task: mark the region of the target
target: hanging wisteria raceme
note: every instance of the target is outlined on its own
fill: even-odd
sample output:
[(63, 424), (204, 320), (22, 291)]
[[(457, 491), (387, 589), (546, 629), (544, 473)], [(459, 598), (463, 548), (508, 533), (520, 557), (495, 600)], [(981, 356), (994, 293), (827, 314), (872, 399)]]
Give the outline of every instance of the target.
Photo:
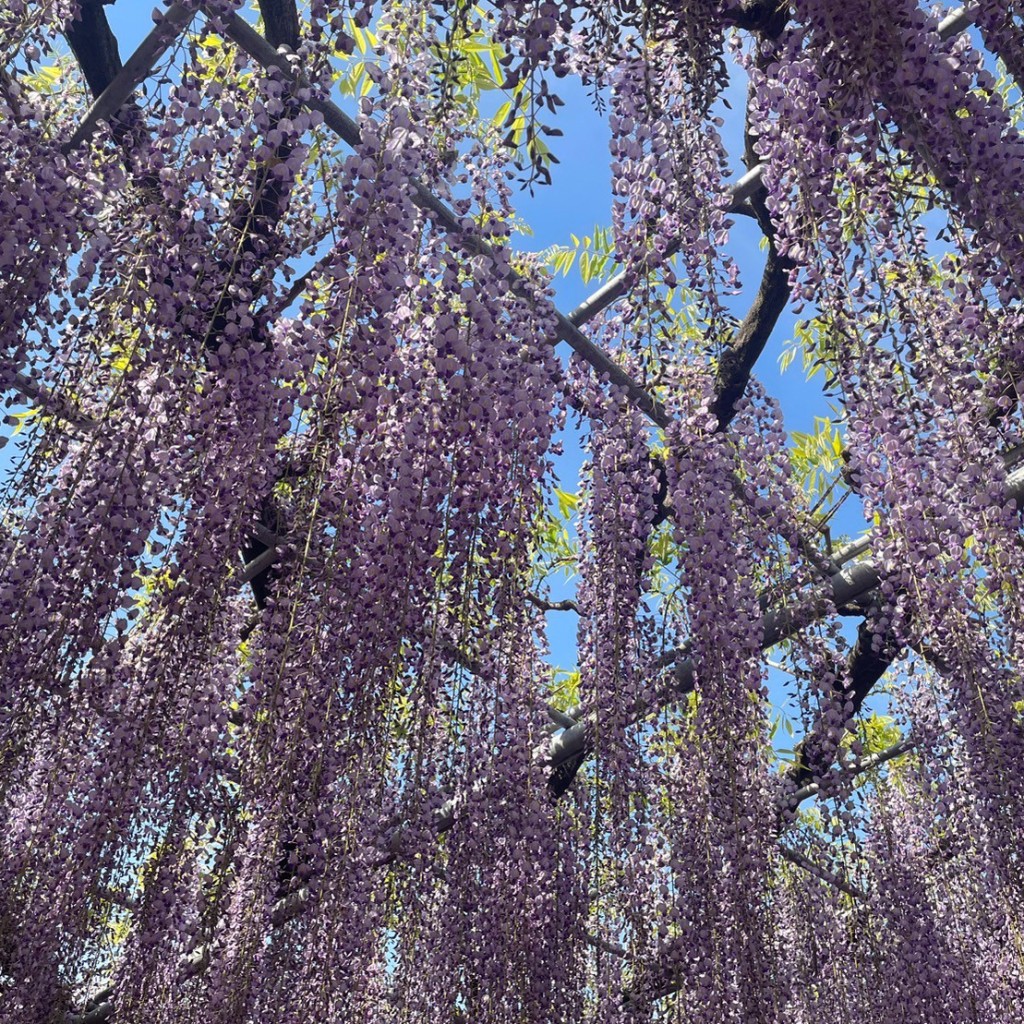
[(712, 318), (723, 310), (717, 297), (720, 284), (736, 285), (736, 267), (729, 260), (719, 261), (718, 252), (727, 239), (723, 173), (725, 157), (715, 121), (701, 118), (697, 103), (678, 65), (680, 54), (676, 43), (650, 44), (637, 55), (628, 48), (617, 59), (612, 81), (611, 143), (616, 256), (630, 279), (643, 278), (663, 265), (674, 252), (681, 250), (690, 285)]
[[(157, 556), (177, 533), (198, 545), (191, 555), (225, 573), (227, 548), (253, 514), (254, 495), (267, 485), (277, 440), (287, 428), (290, 406), (281, 405), (284, 392), (266, 382), (287, 369), (275, 363), (247, 308), (228, 301), (236, 269), (211, 247), (215, 205), (205, 194), (199, 207), (178, 188), (178, 172), (164, 172), (166, 211), (153, 225), (149, 206), (143, 222), (128, 218), (83, 255), (72, 290), (82, 311), (64, 324), (66, 342), (80, 338), (88, 376), (78, 382), (86, 412), (120, 420), (118, 434), (95, 430), (52, 468), (54, 483), (24, 529), (10, 539), (5, 562), (11, 623), (23, 641), (9, 653), (22, 666), (9, 679), (44, 679), (48, 691), (61, 689), (60, 659), (70, 665), (102, 646), (107, 622), (140, 579), (132, 571), (150, 541)], [(196, 123), (199, 109), (175, 106), (162, 130), (164, 146), (154, 145), (152, 165), (155, 170), (181, 142), (177, 110)], [(213, 191), (209, 161), (202, 158), (187, 168)], [(151, 250), (124, 255), (124, 246), (141, 231)], [(208, 496), (195, 483), (205, 474), (220, 482)], [(98, 276), (92, 294), (108, 300), (91, 304), (85, 296), (93, 272)], [(157, 296), (165, 300), (158, 316), (144, 315)], [(202, 136), (189, 149), (205, 158)], [(176, 509), (170, 500), (175, 494), (191, 500)], [(173, 291), (173, 282), (188, 283), (190, 292)], [(45, 600), (31, 601), (18, 596), (35, 591)], [(168, 237), (180, 237), (180, 244), (167, 248)], [(238, 416), (250, 429), (241, 436)], [(128, 622), (110, 623), (122, 632)], [(199, 375), (196, 391), (188, 386)]]
[[(963, 882), (956, 875), (957, 858), (942, 849), (941, 835), (931, 814), (922, 813), (929, 803), (914, 791), (917, 780), (911, 771), (900, 787), (894, 787), (872, 811), (872, 835), (865, 844), (865, 854), (874, 874), (875, 891), (887, 893), (884, 899), (872, 902), (872, 925), (877, 929), (875, 954), (868, 966), (880, 988), (893, 993), (905, 1007), (904, 1019), (924, 1022), (981, 1019), (986, 1010), (996, 1019), (1007, 1019), (1008, 1005), (991, 1005), (983, 961), (978, 962), (974, 931), (984, 921), (986, 933), (991, 926), (983, 907), (964, 902)], [(888, 894), (899, 892), (900, 900), (893, 901)]]
[[(409, 976), (396, 978), (401, 1003), (447, 1017), (510, 1021), (553, 1013), (568, 1021), (582, 1019), (582, 1008), (564, 979), (581, 975), (588, 878), (581, 872), (574, 857), (563, 857), (560, 847), (565, 828), (550, 800), (544, 767), (533, 756), (533, 747), (543, 740), (534, 703), (540, 672), (531, 635), (537, 626), (530, 614), (510, 612), (479, 679), (493, 684), (493, 696), (482, 702), (478, 694), (464, 716), (466, 740), (478, 757), (464, 777), (470, 781), (456, 801), (455, 822), (446, 840), (447, 855), (432, 867), (441, 877), (429, 878), (430, 864), (405, 878), (412, 906), (424, 905), (395, 926), (408, 959)], [(585, 831), (568, 826), (585, 844)]]
[(609, 757), (614, 773), (620, 759), (627, 770), (637, 753), (618, 750), (623, 730), (635, 720), (636, 708), (651, 703), (643, 675), (644, 661), (640, 622), (641, 600), (651, 566), (646, 543), (658, 511), (655, 506), (660, 474), (665, 471), (650, 454), (647, 426), (642, 417), (611, 390), (606, 396), (585, 368), (575, 367), (573, 402), (591, 422), (590, 462), (584, 466), (586, 484), (580, 519), (588, 524), (581, 538), (581, 553), (585, 553), (577, 595), (580, 618), (578, 645), (587, 654), (580, 662), (580, 703), (596, 714), (598, 734), (595, 738), (599, 760)]
[(1022, 13), (1018, 4), (1014, 2), (1008, 4), (1000, 3), (995, 0), (981, 0), (973, 8), (973, 19), (984, 39), (987, 47), (1001, 59), (1009, 72), (1018, 83), (1024, 78), (1024, 27), (1021, 23)]
[[(994, 811), (1020, 802), (1006, 787), (1015, 774), (987, 767), (1018, 760), (1021, 738), (1014, 708), (1021, 698), (1014, 672), (995, 667), (1003, 659), (984, 651), (994, 639), (1015, 662), (1020, 638), (1017, 592), (1009, 577), (1019, 578), (1018, 513), (1004, 497), (1002, 448), (1014, 429), (1005, 414), (1006, 345), (992, 342), (992, 323), (1007, 319), (970, 280), (946, 286), (933, 263), (907, 201), (899, 201), (893, 165), (874, 156), (881, 148), (875, 141), (848, 171), (848, 181), (820, 198), (813, 219), (788, 206), (773, 169), (765, 174), (782, 221), (782, 246), (812, 266), (805, 289), (830, 316), (829, 328), (844, 342), (839, 373), (849, 412), (850, 469), (868, 515), (884, 515), (889, 536), (882, 541), (891, 576), (880, 589), (886, 604), (873, 620), (879, 645), (930, 638), (948, 671), (966, 683), (959, 691), (958, 727), (967, 735), (981, 786), (993, 786), (984, 803)], [(790, 102), (812, 115), (817, 148), (805, 137), (800, 151), (823, 154), (832, 111), (824, 112), (813, 65), (803, 56), (791, 63), (780, 62), (771, 70)], [(890, 90), (903, 80), (884, 71), (895, 44), (876, 39), (873, 54), (885, 79), (884, 89), (861, 86), (847, 94), (846, 120), (856, 109), (867, 124), (873, 103), (882, 100), (901, 117)], [(970, 640), (978, 562), (990, 581), (982, 590), (999, 595), (1003, 621), (989, 641)], [(1015, 221), (1006, 209), (981, 217), (971, 194), (952, 192), (967, 224), (1014, 229)], [(791, 127), (809, 119), (765, 118), (762, 145), (774, 168)], [(990, 830), (995, 860), (1003, 862), (1014, 841), (1001, 827)], [(1006, 256), (1016, 243), (1005, 235), (976, 277), (991, 281), (992, 255)], [(935, 159), (950, 159), (921, 138), (913, 155), (925, 154), (945, 186)], [(919, 102), (905, 99), (912, 130), (920, 130)], [(971, 121), (1003, 118), (998, 101)], [(835, 54), (835, 23), (821, 20), (819, 31), (827, 27), (829, 52)], [(926, 34), (917, 49), (929, 67), (933, 43)], [(1013, 268), (998, 274), (1006, 297)], [(972, 159), (973, 149), (961, 149), (960, 162)], [(878, 218), (863, 218), (863, 210), (878, 211)], [(871, 66), (862, 52), (857, 66)], [(942, 96), (957, 96), (951, 85)]]
[[(48, 375), (60, 379), (59, 347), (51, 336), (67, 309), (67, 299), (51, 308), (51, 296), (65, 292), (68, 263), (81, 245), (82, 228), (92, 223), (106, 189), (117, 186), (102, 173), (85, 173), (62, 155), (58, 136), (44, 134), (41, 126), (61, 120), (56, 97), (44, 97), (5, 73), (0, 79), (0, 154), (3, 170), (0, 210), (6, 226), (0, 245), (0, 300), (4, 306), (0, 326), (0, 349), (3, 364), (0, 379), (4, 392), (24, 393), (25, 373), (37, 352), (45, 353), (42, 363), (56, 362), (59, 366)], [(14, 26), (4, 25), (0, 38), (19, 39)]]
[[(7, 649), (7, 677), (20, 683), (9, 699), (5, 747), (9, 831), (67, 836), (27, 865), (13, 852), (5, 860), (6, 884), (19, 903), (10, 920), (18, 945), (9, 969), (18, 982), (15, 1006), (42, 1017), (59, 1012), (65, 980), (79, 970), (85, 934), (110, 885), (117, 889), (146, 863), (146, 851), (169, 843), (169, 878), (194, 879), (197, 867), (189, 836), (223, 801), (227, 712), (240, 678), (229, 657), (239, 644), (238, 612), (223, 618), (235, 585), (230, 566), (257, 509), (258, 496), (272, 486), (276, 444), (289, 425), (292, 404), (276, 381), (295, 371), (286, 337), (271, 345), (255, 331), (247, 303), (226, 302), (235, 270), (217, 251), (214, 195), (223, 181), (200, 134), (188, 145), (197, 162), (171, 171), (165, 157), (177, 164), (182, 125), (205, 123), (185, 80), (135, 181), (124, 181), (126, 217), (80, 261), (73, 293), (85, 293), (95, 272), (91, 304), (66, 325), (71, 335), (90, 339), (79, 385), (89, 412), (119, 421), (121, 433), (94, 430), (53, 467), (54, 482), (20, 533), (7, 539), (5, 593), (17, 646)], [(152, 966), (161, 942), (179, 953), (191, 936), (189, 899), (139, 909), (141, 936), (150, 910), (179, 941), (172, 943), (151, 934), (133, 948)], [(69, 783), (29, 795), (22, 760), (26, 746), (47, 751), (47, 769)], [(155, 179), (162, 183), (165, 214), (128, 205), (134, 189), (150, 189)], [(222, 154), (244, 177), (252, 150), (230, 148)], [(32, 964), (52, 963), (54, 972), (40, 990)], [(189, 190), (190, 173), (204, 185), (198, 211)], [(143, 314), (156, 298), (166, 299), (158, 318)], [(172, 293), (173, 282), (191, 281), (190, 291)], [(203, 666), (222, 666), (206, 682)], [(38, 915), (42, 904), (53, 910), (54, 919)], [(183, 683), (193, 676), (207, 692)], [(123, 985), (129, 1013), (131, 980)], [(143, 627), (127, 632), (141, 612)]]
[[(1024, 812), (1024, 609), (1020, 511), (1005, 489), (1020, 436), (1021, 136), (995, 81), (993, 53), (1019, 67), (1018, 15), (1012, 4), (973, 7), (987, 53), (912, 3), (593, 3), (259, 2), (275, 61), (240, 39), (236, 1), (183, 5), (194, 17), (134, 99), (83, 133), (74, 72), (45, 73), (64, 32), (80, 56), (107, 3), (8, 3), (0, 18), (1, 383), (17, 425), (0, 537), (0, 1004), (12, 1020), (66, 1024), (347, 1020), (511, 1024), (685, 1019), (693, 1024), (845, 1024), (887, 1013), (899, 1021), (1011, 1023), (1024, 996), (1019, 839)], [(834, 488), (856, 495), (871, 525), (871, 562), (851, 567), (827, 539), (829, 492), (806, 497), (779, 408), (737, 363), (746, 329), (726, 331), (739, 278), (728, 252), (728, 209), (752, 213), (802, 306), (844, 428)], [(515, 179), (532, 189), (557, 176), (559, 79), (610, 110), (616, 307), (582, 338), (575, 331), (608, 297), (557, 315), (539, 255), (518, 255)], [(554, 460), (571, 409), (589, 449), (571, 524), (554, 519)], [(725, 155), (725, 33), (752, 86), (743, 154)], [(575, 697), (558, 700), (546, 613), (578, 617)], [(772, 751), (766, 646), (800, 728), (789, 763)], [(551, 554), (579, 574), (572, 601), (547, 600)], [(755, 192), (724, 188), (728, 166), (763, 160)], [(787, 293), (747, 315), (767, 338)], [(580, 354), (566, 371), (552, 344), (569, 336)], [(567, 762), (558, 757), (562, 729), (585, 740)], [(894, 707), (869, 696), (888, 668)], [(95, 93), (122, 73), (110, 50)], [(839, 616), (862, 619), (854, 641)]]
[[(1014, 180), (1024, 155), (1024, 143), (980, 54), (963, 34), (943, 43), (938, 37), (936, 21), (907, 1), (884, 20), (875, 17), (872, 3), (844, 5), (841, 11), (829, 5), (803, 4), (800, 11), (810, 27), (810, 47), (823, 51), (822, 66), (836, 78), (851, 80), (837, 64), (859, 67), (860, 78), (855, 89), (879, 105), (879, 122), (892, 121), (898, 130), (897, 140), (922, 171), (931, 174), (972, 228), (996, 248), (993, 254), (1003, 263), (990, 269), (1006, 298), (1019, 294), (1018, 264), (1022, 241), (1021, 232), (1022, 212)], [(872, 33), (853, 30), (866, 22), (876, 27)], [(836, 38), (847, 41), (843, 47), (835, 45)]]
[(697, 109), (699, 118), (704, 118), (728, 77), (722, 54), (726, 15), (719, 0), (703, 0), (685, 5), (639, 4), (623, 3), (605, 4), (579, 0), (535, 2), (507, 0), (501, 4), (497, 35), (511, 51), (506, 63), (510, 65), (516, 81), (549, 67), (557, 78), (574, 72), (587, 80), (600, 80), (618, 61), (611, 53), (620, 48), (624, 35), (638, 48), (649, 42), (676, 40), (680, 46), (675, 50), (673, 75), (681, 75)]
[[(983, 797), (992, 779), (974, 779), (971, 731), (949, 728), (956, 720), (959, 682), (953, 674), (931, 668), (919, 670), (900, 700), (912, 721), (919, 752), (912, 761), (908, 781), (895, 794), (887, 815), (879, 819), (879, 831), (888, 845), (911, 841), (919, 873), (918, 885), (925, 879), (934, 915), (961, 965), (957, 976), (962, 976), (975, 1013), (995, 1020), (1012, 1019), (1020, 998), (1021, 977), (1007, 966), (1019, 954), (1020, 918), (1018, 902), (1003, 882), (1017, 867), (994, 855), (988, 832), (1004, 827)], [(986, 963), (997, 965), (990, 975)], [(990, 762), (994, 771), (999, 757)]]
[[(703, 943), (696, 964), (690, 959), (692, 995), (708, 1020), (771, 1020), (776, 1015), (778, 1002), (773, 944), (763, 894), (770, 869), (772, 818), (760, 699), (762, 686), (760, 667), (761, 617), (754, 585), (753, 558), (771, 543), (735, 506), (732, 482), (735, 460), (728, 438), (716, 430), (717, 422), (708, 414), (710, 379), (704, 371), (679, 382), (678, 414), (668, 437), (671, 452), (667, 464), (668, 489), (674, 512), (674, 537), (686, 590), (684, 610), (695, 679), (692, 750), (682, 749), (676, 770), (687, 788), (700, 779), (708, 792), (703, 812), (694, 819), (678, 814), (669, 835), (674, 851), (697, 843), (701, 855), (675, 862), (676, 914), (699, 934), (708, 929), (708, 921), (689, 917), (696, 906), (691, 894), (695, 889), (706, 914), (720, 908), (719, 925), (711, 929), (711, 943)], [(680, 942), (675, 955), (692, 959), (695, 951)]]
[[(658, 779), (651, 774), (646, 741), (634, 727), (638, 710), (652, 703), (652, 677), (644, 673), (652, 657), (650, 619), (641, 602), (650, 581), (649, 535), (666, 512), (656, 504), (666, 470), (650, 453), (648, 423), (612, 388), (606, 394), (587, 367), (572, 366), (570, 402), (589, 421), (589, 462), (583, 465), (580, 529), (580, 580), (577, 591), (580, 706), (593, 716), (593, 790), (586, 793), (588, 815), (605, 823), (590, 852), (595, 915), (593, 935), (613, 950), (624, 938), (633, 956), (641, 957), (655, 945), (647, 899), (665, 867), (653, 845), (658, 836), (654, 824), (636, 802)], [(622, 959), (607, 951), (597, 957), (594, 968), (598, 1020), (620, 1020), (626, 1009), (620, 996)], [(601, 334), (606, 337), (623, 326), (612, 321)]]

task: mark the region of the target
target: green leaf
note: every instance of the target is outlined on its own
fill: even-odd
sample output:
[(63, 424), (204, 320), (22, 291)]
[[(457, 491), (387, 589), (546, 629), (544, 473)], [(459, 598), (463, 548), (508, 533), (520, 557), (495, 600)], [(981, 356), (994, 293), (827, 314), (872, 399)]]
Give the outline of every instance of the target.
[(579, 500), (579, 495), (564, 491), (556, 488), (555, 492), (559, 507), (559, 512), (563, 519), (570, 519), (578, 508)]
[(58, 92), (62, 73), (61, 69), (58, 65), (40, 66), (34, 74), (26, 75), (23, 80), (28, 89), (42, 95), (52, 95)]
[(38, 416), (42, 413), (42, 408), (37, 407), (18, 413), (11, 414), (11, 418), (16, 421), (15, 427), (10, 436), (15, 437), (29, 424), (32, 419)]
[(558, 709), (564, 711), (579, 703), (579, 692), (581, 677), (579, 671), (568, 671), (560, 669), (555, 669), (552, 679), (552, 686), (550, 694), (550, 701)]
[(513, 106), (512, 101), (506, 101), (496, 112), (492, 120), (492, 124), (496, 127), (504, 127), (512, 111)]

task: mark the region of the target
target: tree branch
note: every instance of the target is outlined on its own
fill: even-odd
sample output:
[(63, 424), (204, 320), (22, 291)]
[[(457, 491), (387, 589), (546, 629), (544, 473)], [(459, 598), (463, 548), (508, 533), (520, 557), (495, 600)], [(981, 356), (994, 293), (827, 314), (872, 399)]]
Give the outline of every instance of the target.
[[(848, 658), (846, 675), (847, 687), (842, 676), (838, 677), (830, 701), (845, 707), (845, 718), (850, 719), (858, 715), (865, 699), (899, 654), (891, 635), (887, 635), (879, 645), (876, 635), (867, 618), (859, 627), (857, 640)], [(819, 783), (833, 764), (839, 745), (839, 738), (829, 738), (829, 733), (835, 726), (828, 721), (826, 711), (798, 747), (798, 763), (786, 774), (786, 780), (795, 793), (810, 783)]]
[(781, 844), (778, 848), (782, 858), (797, 866), (842, 892), (857, 899), (866, 899), (868, 895), (838, 874), (815, 863), (803, 854)]
[(264, 25), (265, 36), (270, 45), (276, 48), (285, 45), (294, 51), (300, 47), (300, 29), (295, 0), (259, 0), (259, 6)]
[(78, 17), (66, 26), (65, 34), (70, 47), (81, 69), (94, 98), (98, 98), (123, 69), (116, 38), (111, 30), (103, 9), (103, 0), (81, 0)]
[[(916, 741), (911, 736), (898, 742), (885, 750), (862, 758), (847, 767), (844, 773), (847, 779), (879, 767), (887, 762), (910, 752), (916, 748)], [(784, 802), (793, 809), (806, 800), (818, 795), (822, 790), (819, 784), (813, 782), (799, 789), (786, 798)]]
[[(171, 4), (158, 23), (96, 99), (68, 141), (61, 147), (63, 153), (68, 154), (90, 139), (102, 121), (110, 121), (149, 74), (156, 63), (194, 16), (195, 11), (187, 8), (179, 1)], [(103, 67), (109, 70), (109, 51)], [(95, 69), (97, 76), (101, 70), (97, 61)], [(104, 23), (107, 19), (100, 13)]]
[(754, 366), (788, 302), (790, 294), (789, 281), (790, 262), (778, 254), (772, 236), (768, 235), (769, 246), (767, 260), (758, 293), (739, 329), (720, 359), (716, 375), (716, 398), (710, 410), (717, 417), (720, 431), (728, 425), (736, 414), (735, 406), (744, 393)]
[(528, 602), (545, 611), (572, 611), (579, 614), (579, 608), (575, 601), (569, 599), (557, 601), (550, 601), (532, 593), (526, 593), (525, 598)]

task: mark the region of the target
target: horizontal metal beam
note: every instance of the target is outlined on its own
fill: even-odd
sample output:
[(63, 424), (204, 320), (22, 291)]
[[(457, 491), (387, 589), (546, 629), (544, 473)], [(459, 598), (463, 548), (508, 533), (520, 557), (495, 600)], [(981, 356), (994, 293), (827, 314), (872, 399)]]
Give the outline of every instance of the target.
[(966, 5), (953, 10), (944, 18), (940, 21), (937, 31), (941, 38), (945, 40), (967, 29), (973, 22), (975, 15), (974, 5)]

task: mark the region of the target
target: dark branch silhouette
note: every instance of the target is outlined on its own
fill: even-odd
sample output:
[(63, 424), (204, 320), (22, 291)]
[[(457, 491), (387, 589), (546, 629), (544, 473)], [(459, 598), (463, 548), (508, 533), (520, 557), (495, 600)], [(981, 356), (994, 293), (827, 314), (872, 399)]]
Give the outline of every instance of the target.
[(123, 68), (116, 39), (108, 23), (103, 7), (112, 4), (113, 0), (82, 0), (79, 11), (79, 17), (67, 25), (65, 34), (71, 49), (81, 69), (93, 97), (98, 98)]
[[(857, 640), (848, 657), (846, 671), (836, 672), (836, 683), (832, 693), (826, 699), (826, 711), (837, 706), (844, 708), (846, 720), (859, 714), (865, 700), (899, 654), (900, 649), (889, 634), (880, 637), (872, 625), (872, 615), (859, 625)], [(786, 775), (788, 785), (794, 793), (825, 776), (834, 764), (839, 747), (839, 740), (829, 737), (829, 731), (835, 726), (823, 715), (797, 748), (798, 762)], [(791, 799), (788, 807), (791, 811), (794, 804)]]

